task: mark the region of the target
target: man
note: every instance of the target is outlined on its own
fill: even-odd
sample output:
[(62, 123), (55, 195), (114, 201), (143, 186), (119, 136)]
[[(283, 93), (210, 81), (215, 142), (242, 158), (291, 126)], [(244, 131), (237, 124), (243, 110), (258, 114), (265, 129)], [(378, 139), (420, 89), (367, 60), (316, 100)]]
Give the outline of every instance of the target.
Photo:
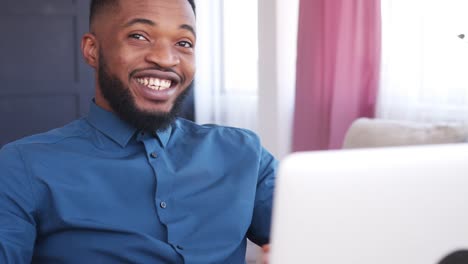
[(91, 5), (90, 32), (83, 37), (81, 46), (84, 59), (96, 72), (96, 93), (88, 116), (57, 129), (8, 144), (0, 152), (0, 263), (244, 263), (247, 236), (260, 246), (268, 243), (276, 161), (260, 144), (257, 136), (246, 130), (216, 126), (201, 126), (175, 117), (177, 109), (193, 78), (195, 70), (194, 51), (196, 45), (195, 10), (193, 0), (94, 0)]

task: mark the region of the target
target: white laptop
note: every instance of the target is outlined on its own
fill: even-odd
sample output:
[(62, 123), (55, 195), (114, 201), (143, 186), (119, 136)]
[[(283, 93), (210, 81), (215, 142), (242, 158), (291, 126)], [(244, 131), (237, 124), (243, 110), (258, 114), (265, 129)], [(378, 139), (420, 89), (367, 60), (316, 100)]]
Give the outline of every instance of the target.
[(439, 145), (350, 150), (306, 152), (291, 155), (281, 162), (278, 177), (274, 203), (270, 260), (271, 264), (294, 264), (298, 263), (327, 264), (435, 264), (454, 251), (468, 248), (468, 143), (455, 145)]

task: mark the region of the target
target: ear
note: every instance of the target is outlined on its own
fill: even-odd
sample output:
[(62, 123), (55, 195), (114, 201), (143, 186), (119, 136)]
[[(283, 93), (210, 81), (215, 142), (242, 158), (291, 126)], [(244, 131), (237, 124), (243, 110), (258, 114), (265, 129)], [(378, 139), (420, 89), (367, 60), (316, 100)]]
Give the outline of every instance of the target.
[(95, 35), (91, 33), (87, 33), (82, 37), (81, 44), (81, 48), (82, 54), (86, 62), (92, 67), (96, 69), (97, 69), (98, 65), (98, 45), (97, 40)]

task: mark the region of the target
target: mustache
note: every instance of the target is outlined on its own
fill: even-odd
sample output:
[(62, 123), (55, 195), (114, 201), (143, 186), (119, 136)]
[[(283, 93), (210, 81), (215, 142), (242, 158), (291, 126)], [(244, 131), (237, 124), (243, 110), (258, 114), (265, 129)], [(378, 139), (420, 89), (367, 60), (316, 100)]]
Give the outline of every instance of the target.
[(136, 69), (130, 72), (129, 77), (131, 78), (136, 74), (143, 71), (154, 70), (165, 72), (168, 72), (176, 74), (182, 82), (186, 79), (184, 77), (174, 70), (170, 68), (166, 68), (155, 65), (155, 66), (143, 68)]

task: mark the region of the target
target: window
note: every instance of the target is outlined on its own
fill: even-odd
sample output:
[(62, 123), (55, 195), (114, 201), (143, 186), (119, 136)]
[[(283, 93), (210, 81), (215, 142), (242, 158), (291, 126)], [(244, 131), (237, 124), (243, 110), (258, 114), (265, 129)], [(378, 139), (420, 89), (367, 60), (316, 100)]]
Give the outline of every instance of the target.
[(381, 85), (379, 99), (378, 116), (390, 119), (401, 119), (417, 121), (468, 121), (468, 81), (465, 77), (468, 70), (468, 42), (458, 38), (459, 34), (468, 34), (468, 18), (465, 13), (468, 8), (468, 2), (464, 0), (449, 0), (445, 1), (433, 0), (382, 0), (383, 27), (382, 50), (382, 64)]
[(247, 128), (255, 131), (257, 126), (258, 78), (258, 2), (251, 0), (199, 0), (197, 4), (197, 35), (198, 39), (197, 50), (197, 71), (195, 87), (196, 115), (197, 123), (213, 123)]
[(255, 95), (258, 89), (258, 12), (257, 1), (247, 0), (223, 0), (223, 41), (224, 69), (224, 88), (227, 93), (232, 92), (247, 93)]

